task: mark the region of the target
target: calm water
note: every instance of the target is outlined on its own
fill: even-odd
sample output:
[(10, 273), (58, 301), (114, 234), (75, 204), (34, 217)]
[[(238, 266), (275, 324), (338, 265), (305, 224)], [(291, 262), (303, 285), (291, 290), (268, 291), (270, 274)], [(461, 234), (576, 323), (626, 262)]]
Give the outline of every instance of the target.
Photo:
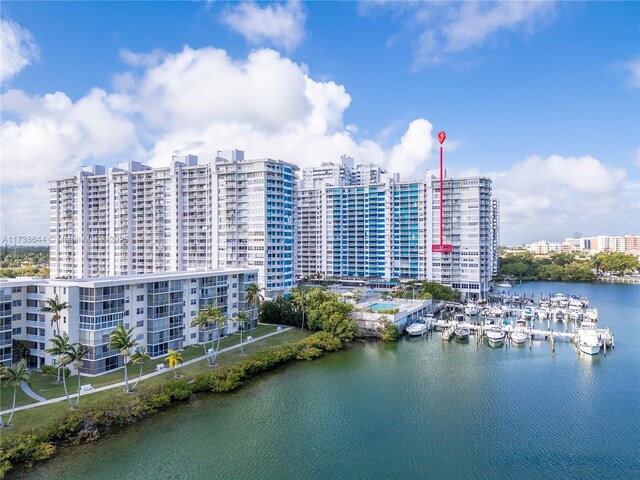
[(133, 428), (95, 443), (67, 450), (53, 460), (29, 473), (29, 478), (56, 479), (244, 479), (511, 478), (640, 478), (640, 285), (528, 283), (511, 291), (516, 292), (563, 292), (584, 295), (600, 310), (600, 325), (613, 328), (617, 347), (604, 358), (579, 356), (573, 344), (557, 342), (554, 355), (548, 342), (535, 341), (532, 347), (492, 349), (453, 341), (443, 346), (438, 333), (431, 338), (405, 340), (393, 345), (377, 343), (361, 344), (313, 362), (291, 365), (254, 381), (239, 391), (228, 395), (203, 398), (161, 414)]

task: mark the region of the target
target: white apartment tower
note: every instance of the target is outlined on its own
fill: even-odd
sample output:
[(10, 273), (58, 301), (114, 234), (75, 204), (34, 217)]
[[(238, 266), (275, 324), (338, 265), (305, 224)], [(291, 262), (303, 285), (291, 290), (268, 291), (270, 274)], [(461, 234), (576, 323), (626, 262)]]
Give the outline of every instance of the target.
[(174, 156), (169, 167), (153, 168), (137, 162), (121, 163), (108, 171), (102, 166), (84, 167), (76, 176), (50, 181), (51, 278), (88, 278), (102, 276), (133, 275), (201, 268), (234, 267), (258, 267), (259, 281), (268, 295), (278, 295), (287, 291), (293, 283), (293, 188), (297, 167), (281, 161), (268, 159), (245, 160), (242, 150), (219, 152), (214, 162), (200, 163), (194, 155)]
[(216, 205), (213, 222), (217, 226), (213, 246), (213, 262), (220, 267), (256, 267), (259, 273), (259, 282), (269, 296), (277, 296), (288, 292), (294, 285), (294, 194), (297, 166), (278, 160), (267, 159), (245, 160), (241, 151), (234, 151), (230, 155), (219, 152), (213, 170)]
[[(453, 249), (451, 253), (437, 253), (428, 248), (427, 258), (429, 279), (463, 292), (463, 296), (478, 299), (484, 298), (489, 289), (489, 284), (495, 267), (496, 245), (498, 237), (498, 206), (492, 201), (491, 180), (485, 177), (446, 178), (443, 183), (443, 243), (452, 245)], [(427, 210), (434, 213), (429, 221), (430, 227), (427, 233), (429, 245), (439, 243), (440, 229), (439, 219), (440, 199), (440, 181), (435, 176), (430, 179), (427, 196), (428, 202)]]

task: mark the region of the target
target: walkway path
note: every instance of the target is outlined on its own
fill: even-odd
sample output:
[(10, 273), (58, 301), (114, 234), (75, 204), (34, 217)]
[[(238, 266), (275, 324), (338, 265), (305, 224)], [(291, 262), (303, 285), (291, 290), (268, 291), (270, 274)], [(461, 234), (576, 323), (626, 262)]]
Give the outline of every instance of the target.
[[(37, 403), (16, 407), (15, 411), (27, 410), (41, 406), (60, 402), (66, 400), (66, 396), (40, 401)], [(85, 396), (91, 394), (108, 390), (119, 387), (124, 387), (124, 381), (117, 383), (95, 388), (85, 392), (81, 392), (81, 396)], [(243, 347), (255, 341), (270, 337), (293, 329), (293, 327), (282, 327), (281, 329), (252, 339), (251, 342), (243, 342)], [(142, 376), (141, 380), (149, 378), (172, 371), (173, 369), (165, 368)], [(191, 360), (185, 361), (181, 366), (189, 365), (206, 359), (206, 354)], [(220, 350), (219, 354), (239, 348), (241, 344), (237, 344)], [(0, 412), (0, 415), (11, 413), (10, 409)], [(68, 395), (71, 398), (75, 398), (77, 393)]]
[(45, 398), (40, 396), (31, 390), (31, 388), (24, 382), (21, 383), (21, 388), (22, 390), (25, 394), (39, 402), (47, 401), (46, 400)]

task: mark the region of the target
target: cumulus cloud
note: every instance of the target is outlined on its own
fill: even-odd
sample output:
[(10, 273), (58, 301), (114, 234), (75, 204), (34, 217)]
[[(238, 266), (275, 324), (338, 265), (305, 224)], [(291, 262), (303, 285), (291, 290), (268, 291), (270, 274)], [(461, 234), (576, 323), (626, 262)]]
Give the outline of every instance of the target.
[[(553, 18), (555, 10), (554, 1), (537, 1), (517, 2), (513, 1), (491, 2), (479, 2), (418, 2), (414, 3), (394, 2), (387, 2), (372, 4), (359, 11), (363, 14), (377, 13), (382, 9), (392, 9), (396, 18), (402, 19), (404, 29), (414, 37), (414, 68), (430, 67), (450, 60), (463, 51), (477, 48), (493, 41), (503, 32), (509, 32), (528, 35), (547, 23)], [(391, 40), (398, 41), (399, 34)]]
[(625, 170), (621, 168), (611, 168), (591, 156), (567, 157), (553, 155), (546, 158), (533, 156), (516, 163), (506, 171), (489, 173), (493, 179), (494, 193), (501, 203), (501, 236), (504, 242), (523, 243), (532, 241), (531, 232), (535, 232), (537, 237), (552, 240), (561, 240), (574, 231), (590, 232), (599, 231), (617, 231), (620, 226), (633, 224), (633, 209), (629, 208), (629, 187), (624, 188), (627, 183)]
[(8, 19), (0, 19), (0, 81), (7, 81), (27, 66), (39, 58), (39, 49), (34, 40), (31, 33), (16, 23)]
[(303, 40), (305, 35), (304, 26), (306, 14), (300, 2), (291, 0), (283, 4), (267, 4), (262, 7), (254, 2), (244, 2), (224, 10), (222, 16), (222, 22), (238, 33), (244, 36), (249, 43), (256, 45), (267, 44), (282, 48), (289, 52), (295, 50)]
[(31, 96), (19, 90), (11, 90), (1, 96), (3, 112), (12, 112), (19, 119), (3, 121), (0, 136), (2, 147), (0, 154), (0, 164), (3, 186), (39, 183), (45, 189), (47, 179), (75, 172), (83, 162), (105, 159), (117, 154), (122, 154), (136, 145), (136, 133), (132, 121), (114, 108), (113, 97), (100, 89), (94, 89), (75, 103), (66, 94), (58, 92), (41, 96)]
[[(74, 102), (63, 92), (35, 95), (12, 89), (2, 95), (3, 121), (1, 127), (2, 230), (15, 234), (44, 234), (49, 226), (46, 199), (47, 180), (76, 172), (82, 164), (100, 163), (111, 166), (124, 159), (141, 160), (155, 166), (167, 166), (173, 154), (196, 153), (204, 160), (212, 160), (217, 150), (243, 148), (251, 158), (268, 157), (294, 162), (303, 167), (339, 159), (341, 154), (351, 155), (359, 162), (380, 164), (406, 179), (422, 177), (426, 169), (435, 167), (437, 147), (431, 122), (420, 117), (405, 125), (395, 125), (401, 140), (385, 148), (377, 139), (359, 137), (357, 125), (344, 125), (344, 116), (352, 101), (345, 87), (335, 82), (314, 80), (305, 65), (300, 65), (270, 49), (255, 50), (245, 58), (233, 59), (223, 50), (211, 48), (194, 49), (187, 47), (176, 53), (158, 52), (150, 62), (143, 54), (126, 55), (132, 68), (118, 75), (111, 91), (96, 89)], [(637, 224), (637, 181), (628, 181), (624, 169), (611, 168), (594, 157), (529, 157), (503, 172), (493, 172), (495, 192), (502, 202), (504, 241), (531, 241), (526, 235), (532, 231), (549, 238), (562, 238), (575, 229), (590, 232), (596, 224), (605, 231), (611, 226)]]
[[(37, 185), (44, 190), (48, 179), (74, 173), (83, 164), (101, 163), (110, 166), (124, 158), (141, 160), (155, 166), (167, 166), (173, 154), (191, 153), (211, 161), (217, 150), (235, 148), (245, 149), (248, 156), (278, 158), (306, 166), (339, 159), (341, 154), (352, 155), (357, 161), (378, 163), (393, 171), (400, 171), (405, 178), (422, 176), (432, 158), (432, 125), (426, 119), (417, 119), (404, 127), (405, 132), (398, 144), (385, 148), (372, 139), (358, 137), (357, 125), (344, 125), (344, 115), (352, 100), (344, 86), (331, 81), (317, 81), (311, 77), (306, 66), (298, 64), (270, 49), (255, 50), (243, 59), (233, 59), (223, 50), (211, 48), (193, 49), (185, 46), (179, 53), (154, 52), (151, 57), (127, 51), (123, 56), (132, 69), (117, 75), (111, 92), (95, 89), (75, 102), (62, 92), (34, 96), (19, 90), (10, 90), (2, 96), (3, 113), (12, 115), (2, 123), (2, 184), (15, 189)], [(46, 230), (48, 212), (34, 205), (29, 218), (38, 218)], [(28, 196), (18, 196), (14, 202), (25, 202), (24, 208), (28, 210)]]

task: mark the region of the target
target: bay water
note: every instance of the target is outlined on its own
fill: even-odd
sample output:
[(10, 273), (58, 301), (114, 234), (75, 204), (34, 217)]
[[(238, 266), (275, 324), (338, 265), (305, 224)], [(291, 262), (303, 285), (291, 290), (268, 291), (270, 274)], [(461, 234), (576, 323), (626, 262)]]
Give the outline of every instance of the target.
[(558, 292), (587, 296), (600, 313), (599, 328), (610, 327), (615, 335), (615, 349), (594, 357), (579, 354), (572, 343), (557, 340), (554, 354), (548, 341), (535, 340), (523, 347), (490, 348), (475, 343), (442, 342), (440, 332), (428, 338), (404, 338), (399, 343), (360, 342), (311, 362), (291, 364), (253, 380), (238, 391), (223, 395), (204, 395), (94, 443), (63, 449), (59, 455), (46, 463), (19, 475), (24, 478), (49, 479), (296, 479), (543, 478), (640, 478), (640, 285), (531, 282), (512, 288), (510, 293), (547, 295)]

